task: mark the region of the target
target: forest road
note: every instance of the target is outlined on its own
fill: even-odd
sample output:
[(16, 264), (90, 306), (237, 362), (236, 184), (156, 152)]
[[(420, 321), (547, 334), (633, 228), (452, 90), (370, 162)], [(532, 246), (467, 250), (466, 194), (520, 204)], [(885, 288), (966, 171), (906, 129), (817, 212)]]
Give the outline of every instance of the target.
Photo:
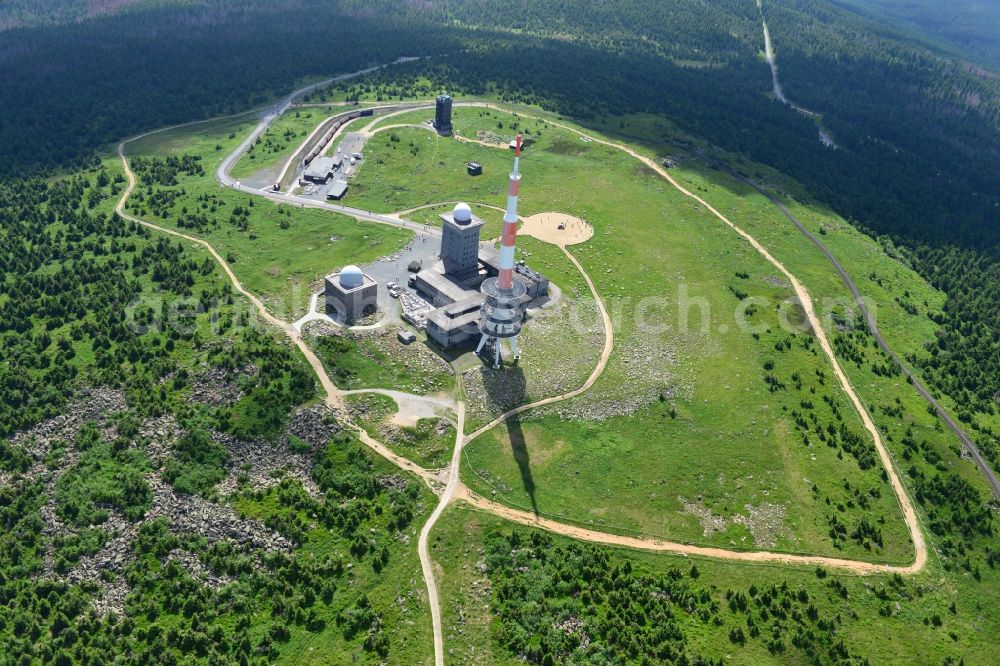
[[(812, 297), (798, 279), (754, 237), (730, 220), (704, 199), (685, 188), (657, 162), (622, 144), (589, 135), (582, 131), (555, 121), (545, 120), (553, 125), (604, 146), (622, 151), (643, 163), (664, 179), (681, 194), (697, 202), (751, 245), (761, 256), (782, 273), (792, 286), (818, 343), (829, 361), (840, 386), (851, 402), (872, 439), (909, 531), (914, 548), (914, 561), (909, 565), (876, 570), (885, 570), (903, 573), (913, 573), (923, 569), (927, 560), (928, 550), (913, 503), (907, 493), (879, 431), (850, 382), (836, 356), (813, 306)], [(811, 556), (788, 555), (779, 553), (765, 553), (758, 551), (758, 558), (773, 557), (773, 561), (810, 563), (815, 559)], [(556, 525), (563, 525), (566, 535), (585, 534), (586, 530), (551, 521), (544, 525), (538, 516), (526, 514), (534, 519), (537, 526), (557, 531)], [(744, 553), (711, 548), (710, 556), (725, 559), (744, 560), (748, 559)], [(823, 558), (830, 565), (858, 571), (858, 561)], [(492, 422), (469, 437), (476, 436), (493, 425)], [(500, 512), (499, 506), (487, 509), (494, 513)], [(860, 563), (868, 567), (890, 566)], [(683, 544), (666, 544), (673, 548), (678, 546), (689, 547)], [(511, 520), (515, 519), (517, 511), (512, 509)], [(538, 117), (524, 115), (534, 120)], [(649, 539), (640, 542), (652, 543)]]
[(428, 599), (431, 610), (434, 645), (435, 666), (444, 666), (444, 653), (442, 624), (439, 595), (428, 545), (429, 535), (440, 516), (451, 501), (460, 485), (459, 472), (460, 458), (462, 450), (465, 415), (465, 401), (459, 401), (457, 407), (456, 440), (448, 470), (448, 478), (444, 491), (441, 495), (439, 502), (421, 530), (418, 541), (418, 554), (428, 594)]
[(830, 262), (846, 287), (847, 287), (864, 318), (870, 334), (874, 337), (880, 349), (893, 360), (921, 396), (931, 405), (938, 415), (961, 442), (990, 485), (994, 496), (1000, 501), (1000, 483), (990, 465), (984, 458), (976, 445), (952, 417), (938, 402), (921, 381), (889, 345), (877, 325), (875, 318), (868, 308), (858, 288), (841, 263), (832, 253), (823, 242), (812, 233), (793, 215), (779, 198), (772, 193), (762, 188), (752, 181), (724, 166), (715, 164), (722, 169), (768, 198), (799, 231), (818, 248)]

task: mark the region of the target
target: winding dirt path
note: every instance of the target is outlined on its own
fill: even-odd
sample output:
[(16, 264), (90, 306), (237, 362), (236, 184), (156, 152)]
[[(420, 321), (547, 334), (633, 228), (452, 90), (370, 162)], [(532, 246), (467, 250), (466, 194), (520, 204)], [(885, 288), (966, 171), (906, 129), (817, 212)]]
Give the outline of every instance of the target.
[(418, 553), (428, 594), (428, 599), (431, 609), (434, 642), (435, 666), (444, 666), (444, 656), (443, 635), (440, 606), (438, 591), (428, 544), (430, 532), (445, 509), (455, 496), (464, 492), (459, 476), (460, 468), (460, 458), (463, 446), (463, 436), (465, 417), (465, 403), (461, 400), (458, 405), (456, 432), (456, 440), (450, 464), (447, 469), (448, 477), (446, 485), (439, 502), (421, 530), (418, 540)]
[(462, 439), (462, 446), (507, 420), (511, 417), (531, 409), (574, 398), (590, 389), (604, 371), (613, 350), (614, 342), (614, 335), (612, 323), (602, 298), (588, 273), (572, 253), (564, 246), (558, 246), (581, 274), (588, 286), (595, 300), (601, 315), (605, 331), (605, 342), (597, 364), (585, 383), (576, 389), (565, 393), (524, 404), (507, 411)]
[(463, 485), (456, 492), (454, 498), (465, 502), (474, 507), (510, 521), (588, 542), (647, 551), (677, 554), (751, 563), (767, 563), (800, 566), (822, 566), (851, 572), (862, 575), (878, 573), (913, 573), (922, 568), (915, 563), (901, 566), (821, 556), (812, 556), (766, 551), (740, 551), (639, 537), (633, 537), (603, 532), (556, 521), (492, 501), (476, 494)]
[(118, 151), (128, 183), (115, 207), (116, 213), (124, 219), (155, 231), (180, 238), (203, 247), (208, 252), (227, 275), (236, 291), (249, 300), (255, 307), (259, 316), (267, 323), (279, 329), (298, 347), (318, 378), (325, 394), (325, 403), (337, 414), (342, 425), (350, 430), (368, 447), (397, 466), (420, 477), (433, 492), (440, 493), (440, 484), (434, 473), (393, 452), (383, 444), (372, 438), (361, 428), (348, 420), (342, 391), (335, 386), (329, 378), (322, 363), (305, 342), (300, 332), (291, 324), (272, 315), (258, 298), (244, 287), (226, 260), (205, 240), (143, 220), (125, 211), (125, 204), (136, 186), (137, 180), (125, 154), (125, 144), (165, 130), (156, 130), (119, 142)]
[[(682, 186), (662, 165), (627, 146), (593, 136), (562, 123), (521, 113), (520, 115), (545, 122), (604, 146), (621, 151), (640, 161), (668, 182), (679, 192), (700, 204), (749, 243), (757, 252), (785, 276), (792, 286), (806, 314), (814, 335), (830, 362), (841, 388), (850, 400), (871, 437), (894, 492), (910, 534), (915, 553), (913, 562), (906, 566), (894, 567), (837, 558), (818, 558), (828, 566), (860, 572), (891, 571), (901, 573), (913, 573), (921, 570), (927, 562), (927, 546), (914, 508), (879, 432), (836, 357), (814, 308), (812, 298), (799, 280), (755, 238), (730, 220), (705, 200)], [(503, 508), (502, 515), (518, 522), (526, 522), (567, 536), (630, 547), (646, 544), (647, 548), (683, 553), (695, 547), (679, 543), (606, 534), (567, 525), (513, 509)], [(559, 396), (555, 396), (513, 409), (468, 436), (465, 443), (491, 429), (510, 416), (534, 407), (567, 399), (583, 392), (584, 388)], [(755, 551), (753, 555), (759, 561), (812, 564), (818, 557), (760, 551)], [(709, 548), (702, 551), (708, 556), (734, 560), (748, 560), (747, 553)], [(469, 501), (499, 515), (502, 507), (483, 498)], [(571, 260), (586, 277), (586, 272), (575, 258), (567, 252)], [(500, 106), (476, 104), (502, 111)], [(587, 275), (588, 284), (597, 293)], [(588, 381), (587, 389), (594, 382)]]
[[(914, 543), (915, 555), (913, 562), (903, 566), (871, 563), (855, 560), (764, 551), (738, 551), (660, 540), (609, 534), (563, 523), (496, 503), (472, 493), (460, 480), (460, 459), (466, 444), (513, 416), (534, 408), (570, 399), (588, 390), (602, 374), (613, 351), (614, 337), (612, 324), (603, 301), (587, 271), (565, 246), (559, 246), (584, 278), (600, 310), (606, 331), (604, 347), (599, 361), (587, 381), (575, 390), (514, 408), (468, 435), (464, 435), (465, 403), (458, 401), (456, 442), (449, 466), (442, 471), (447, 477), (442, 490), (440, 474), (425, 469), (392, 451), (347, 420), (342, 391), (329, 379), (322, 364), (293, 325), (271, 315), (260, 300), (243, 286), (224, 258), (205, 240), (137, 218), (125, 211), (125, 205), (137, 182), (125, 153), (126, 143), (172, 128), (165, 128), (124, 140), (117, 147), (128, 183), (115, 209), (122, 218), (156, 231), (184, 239), (203, 247), (223, 269), (237, 291), (252, 302), (263, 320), (278, 328), (299, 348), (319, 379), (325, 393), (325, 403), (338, 412), (342, 424), (356, 434), (365, 445), (397, 466), (418, 476), (441, 498), (421, 530), (418, 542), (418, 552), (431, 610), (436, 666), (444, 666), (444, 652), (440, 601), (428, 544), (430, 532), (450, 502), (456, 498), (505, 519), (582, 540), (643, 550), (702, 556), (732, 561), (797, 565), (821, 565), (862, 574), (894, 572), (914, 573), (926, 565), (927, 549), (914, 509), (878, 431), (838, 362), (814, 309), (811, 297), (801, 283), (752, 236), (731, 221), (700, 197), (686, 189), (659, 164), (624, 145), (594, 137), (564, 124), (545, 119), (548, 123), (602, 145), (624, 152), (648, 166), (684, 195), (696, 201), (743, 238), (790, 281), (804, 309), (817, 340), (830, 361), (840, 385), (851, 401), (871, 436), (897, 498)], [(503, 110), (498, 105), (471, 102), (471, 105)], [(376, 221), (386, 223), (381, 217), (369, 214)], [(262, 192), (249, 192), (261, 196), (268, 196)]]

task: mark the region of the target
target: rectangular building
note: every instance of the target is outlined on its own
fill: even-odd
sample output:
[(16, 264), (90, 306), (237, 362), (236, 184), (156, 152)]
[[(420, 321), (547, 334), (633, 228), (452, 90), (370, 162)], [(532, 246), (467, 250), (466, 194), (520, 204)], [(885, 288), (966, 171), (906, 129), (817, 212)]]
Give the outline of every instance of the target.
[(448, 95), (439, 95), (436, 100), (434, 126), (438, 133), (442, 135), (451, 135), (452, 131), (452, 122), (451, 118), (452, 112), (452, 98)]
[(332, 200), (340, 200), (347, 193), (348, 187), (347, 181), (338, 179), (332, 183), (327, 191), (326, 198)]
[(459, 204), (452, 213), (445, 213), (440, 216), (443, 222), (441, 248), (440, 256), (444, 264), (444, 272), (457, 281), (475, 280), (479, 272), (478, 261), (480, 232), (485, 223), (481, 218), (472, 214), (468, 205)]
[(345, 267), (341, 272), (327, 275), (324, 281), (324, 297), (327, 311), (334, 313), (348, 323), (356, 321), (376, 311), (377, 305), (377, 282), (354, 265)]
[(463, 299), (436, 309), (428, 313), (425, 328), (428, 337), (441, 347), (446, 349), (462, 343), (477, 340), (480, 334), (478, 324), (480, 317), (481, 295), (474, 294)]
[(335, 158), (322, 156), (313, 159), (303, 174), (304, 179), (314, 183), (326, 183), (332, 178), (335, 170)]

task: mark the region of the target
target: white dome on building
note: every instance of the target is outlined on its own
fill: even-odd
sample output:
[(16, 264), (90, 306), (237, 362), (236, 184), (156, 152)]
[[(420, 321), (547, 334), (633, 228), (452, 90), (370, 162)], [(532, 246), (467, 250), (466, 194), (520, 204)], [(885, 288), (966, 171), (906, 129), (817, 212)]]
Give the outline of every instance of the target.
[(354, 265), (348, 265), (342, 269), (339, 275), (340, 284), (343, 288), (350, 289), (361, 286), (364, 282), (364, 274), (358, 266)]
[(472, 219), (472, 212), (470, 206), (464, 202), (460, 202), (455, 207), (453, 211), (453, 218), (456, 223), (469, 223)]

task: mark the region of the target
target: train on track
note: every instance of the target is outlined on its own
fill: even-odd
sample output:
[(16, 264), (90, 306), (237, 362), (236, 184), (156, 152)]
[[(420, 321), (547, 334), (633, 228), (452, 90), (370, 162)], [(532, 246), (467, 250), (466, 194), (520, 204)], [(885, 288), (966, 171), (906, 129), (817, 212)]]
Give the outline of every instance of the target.
[[(307, 166), (319, 155), (320, 155), (330, 142), (335, 134), (342, 126), (351, 121), (361, 117), (370, 117), (374, 115), (374, 109), (363, 109), (346, 114), (336, 119), (331, 125), (327, 131), (307, 155), (303, 160), (302, 165)], [(273, 191), (281, 191), (281, 182), (279, 181), (274, 183)]]

